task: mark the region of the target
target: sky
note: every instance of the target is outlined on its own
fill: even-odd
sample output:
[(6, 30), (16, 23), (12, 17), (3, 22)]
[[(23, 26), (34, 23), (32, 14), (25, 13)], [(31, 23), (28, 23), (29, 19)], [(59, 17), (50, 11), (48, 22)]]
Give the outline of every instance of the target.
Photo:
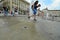
[[(39, 5), (40, 3), (41, 5), (40, 9), (43, 10), (41, 9), (48, 8), (50, 10), (60, 10), (60, 0), (37, 0), (39, 1)], [(29, 3), (33, 0), (25, 0), (28, 1)]]

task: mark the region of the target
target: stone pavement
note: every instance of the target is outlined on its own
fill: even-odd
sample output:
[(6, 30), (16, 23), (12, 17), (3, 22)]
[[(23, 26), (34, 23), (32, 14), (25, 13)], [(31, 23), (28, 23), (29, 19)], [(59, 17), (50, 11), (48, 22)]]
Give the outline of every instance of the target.
[(30, 22), (29, 18), (28, 20), (26, 16), (25, 17), (21, 16), (23, 17), (0, 17), (0, 40), (60, 40), (60, 35), (59, 37), (60, 34), (60, 30), (59, 32), (60, 28), (60, 22), (51, 21), (40, 19), (42, 18), (38, 17), (38, 20), (35, 22), (31, 20)]

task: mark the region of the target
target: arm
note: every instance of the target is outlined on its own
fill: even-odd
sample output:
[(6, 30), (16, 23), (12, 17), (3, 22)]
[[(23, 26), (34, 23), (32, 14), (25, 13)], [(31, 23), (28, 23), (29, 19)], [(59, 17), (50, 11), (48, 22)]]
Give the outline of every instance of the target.
[(31, 6), (32, 10), (34, 9), (34, 5)]
[(37, 7), (36, 5), (37, 9), (39, 7), (41, 7), (40, 3)]

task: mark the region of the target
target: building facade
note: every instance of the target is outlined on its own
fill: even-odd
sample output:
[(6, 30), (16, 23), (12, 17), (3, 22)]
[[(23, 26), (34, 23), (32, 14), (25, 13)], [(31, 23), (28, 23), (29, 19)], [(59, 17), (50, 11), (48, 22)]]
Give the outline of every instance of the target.
[(3, 2), (5, 0), (0, 0), (0, 10), (2, 10)]
[(55, 21), (60, 21), (60, 10), (48, 10), (47, 8), (43, 10), (44, 14), (44, 18), (47, 19)]
[(13, 2), (9, 4), (12, 6), (10, 8), (12, 9), (16, 7), (18, 7), (19, 14), (25, 15), (25, 13), (26, 15), (30, 4), (24, 0), (13, 0), (9, 2)]
[(31, 4), (24, 0), (4, 0), (3, 5), (7, 6), (11, 9), (9, 10), (13, 10), (16, 6), (18, 9), (19, 14), (23, 14), (21, 15), (27, 14), (28, 9), (30, 5)]
[(20, 13), (25, 14), (27, 13), (30, 5), (29, 3), (23, 0), (20, 0), (20, 4), (19, 7), (20, 5), (19, 11), (20, 9)]
[(46, 9), (43, 10), (45, 16), (47, 13), (50, 15), (60, 16), (60, 10), (50, 10), (46, 8)]

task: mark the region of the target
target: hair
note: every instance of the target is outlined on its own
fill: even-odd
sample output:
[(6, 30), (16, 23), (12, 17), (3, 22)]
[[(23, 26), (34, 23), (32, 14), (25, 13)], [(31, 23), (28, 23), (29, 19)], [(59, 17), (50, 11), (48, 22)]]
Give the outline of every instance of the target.
[(42, 7), (41, 6), (40, 3), (38, 6)]
[(38, 1), (35, 1), (34, 5), (37, 5), (38, 3)]

